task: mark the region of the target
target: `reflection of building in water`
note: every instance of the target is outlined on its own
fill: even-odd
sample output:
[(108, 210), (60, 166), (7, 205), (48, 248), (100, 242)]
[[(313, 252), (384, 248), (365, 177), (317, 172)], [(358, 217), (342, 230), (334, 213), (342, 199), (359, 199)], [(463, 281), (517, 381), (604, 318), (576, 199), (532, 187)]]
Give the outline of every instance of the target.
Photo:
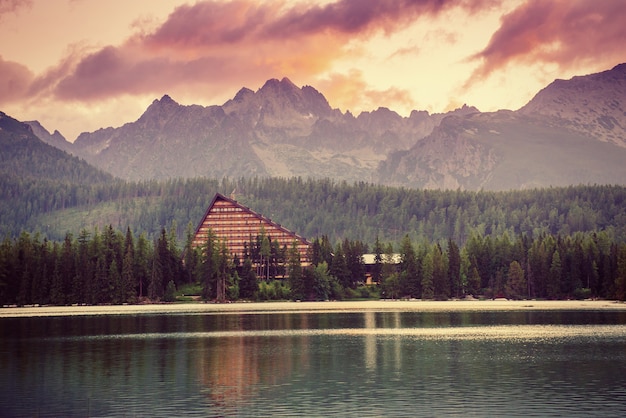
[[(376, 369), (377, 365), (377, 335), (374, 333), (367, 333), (365, 336), (365, 345), (364, 349), (365, 359), (365, 365), (368, 371), (372, 371)], [(372, 311), (365, 311), (364, 314), (364, 328), (368, 330), (374, 330), (376, 327), (376, 313)]]
[(204, 355), (199, 356), (200, 362), (198, 366), (203, 385), (208, 389), (208, 395), (214, 405), (226, 408), (234, 408), (244, 398), (255, 394), (255, 388), (260, 379), (257, 361), (258, 357), (247, 352), (247, 348), (250, 344), (249, 339), (244, 337), (230, 337), (217, 339), (210, 338), (202, 340), (201, 350), (204, 351)]
[[(402, 370), (402, 338), (394, 338), (395, 361), (395, 365), (397, 370)], [(392, 312), (393, 317), (394, 327), (396, 329), (401, 329), (403, 326), (401, 321), (401, 317), (400, 312)]]
[[(364, 342), (364, 360), (365, 366), (368, 371), (373, 371), (377, 369), (379, 355), (385, 364), (395, 364), (396, 369), (400, 370), (402, 366), (402, 350), (404, 338), (396, 336), (395, 338), (387, 338), (381, 337), (381, 333), (376, 331), (378, 328), (396, 330), (400, 331), (403, 327), (400, 312), (391, 312), (382, 314), (371, 311), (367, 311), (363, 313), (364, 323), (364, 329), (371, 331), (365, 333)], [(379, 326), (377, 328), (377, 318), (379, 322)]]
[[(246, 332), (250, 325), (236, 329), (226, 327), (225, 330), (235, 335), (230, 336), (202, 339), (197, 347), (200, 351), (198, 369), (200, 379), (213, 406), (223, 409), (224, 415), (237, 415), (237, 410), (249, 400), (255, 397), (260, 389), (279, 385), (289, 380), (295, 372), (310, 368), (310, 337), (305, 335), (294, 335), (290, 330), (308, 329), (308, 314), (285, 315), (277, 314), (252, 316), (254, 323), (250, 331)], [(284, 330), (284, 334), (268, 336), (259, 335), (264, 330)]]
[[(366, 338), (365, 344), (366, 362), (367, 365), (373, 357), (375, 362), (379, 355), (383, 364), (395, 364), (396, 369), (400, 370), (402, 367), (402, 348), (404, 338), (396, 335), (395, 338), (381, 338), (376, 340), (377, 333), (372, 331), (371, 335), (374, 336), (374, 347), (370, 348), (371, 341), (368, 339), (370, 335)], [(366, 317), (365, 326), (372, 329), (376, 328), (376, 319), (378, 319), (378, 328), (394, 330), (401, 332), (403, 326), (401, 318), (401, 312), (387, 312), (374, 317)], [(372, 355), (371, 351), (375, 352)]]

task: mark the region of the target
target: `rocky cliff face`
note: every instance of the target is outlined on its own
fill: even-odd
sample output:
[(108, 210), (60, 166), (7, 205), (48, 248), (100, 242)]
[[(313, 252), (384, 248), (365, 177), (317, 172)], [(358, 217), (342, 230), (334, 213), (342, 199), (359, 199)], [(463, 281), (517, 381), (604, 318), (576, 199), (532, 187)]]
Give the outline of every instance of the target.
[(612, 143), (621, 147), (626, 147), (626, 63), (618, 65), (610, 70), (585, 76), (578, 76), (568, 80), (556, 80), (538, 93), (529, 103), (519, 110), (520, 113), (537, 117), (552, 118), (552, 124), (583, 134), (588, 135), (601, 141)]
[[(363, 113), (357, 117), (331, 108), (324, 96), (309, 85), (298, 89), (289, 79), (269, 80), (257, 92), (244, 88), (222, 106), (182, 106), (166, 95), (152, 103), (140, 118), (119, 128), (109, 128), (81, 134), (74, 143), (72, 151), (97, 166), (122, 178), (139, 179), (206, 176), (211, 177), (236, 176), (277, 176), (330, 177), (347, 181), (370, 180), (378, 164), (391, 151), (407, 149), (418, 139), (430, 133), (443, 116), (416, 111), (407, 119), (386, 108)], [(477, 110), (465, 107), (456, 113), (462, 114)]]
[(594, 183), (603, 184), (626, 184), (626, 111), (626, 65), (622, 64), (609, 71), (566, 80), (557, 80), (541, 91), (525, 106), (516, 112), (472, 113), (460, 118), (446, 117), (431, 133), (408, 150), (394, 153), (379, 165), (376, 180), (397, 185), (433, 188), (489, 189), (498, 190)]
[(237, 118), (226, 115), (220, 106), (182, 106), (166, 95), (159, 100), (155, 100), (138, 120), (118, 128), (101, 129), (93, 133), (82, 133), (74, 143), (74, 152), (91, 163), (119, 177), (136, 180), (204, 176), (215, 177), (247, 175), (266, 175), (263, 164), (253, 152), (250, 144), (252, 135)]
[(56, 129), (52, 134), (47, 130), (37, 121), (27, 121), (26, 124), (30, 126), (34, 134), (41, 140), (46, 143), (64, 151), (69, 152), (72, 146), (72, 144)]
[[(499, 190), (590, 183), (626, 184), (626, 63), (609, 71), (551, 83), (520, 110), (483, 113), (472, 107), (465, 106), (453, 112), (431, 115), (423, 111), (413, 111), (409, 117), (402, 117), (390, 109), (382, 108), (356, 116), (333, 109), (321, 93), (309, 86), (299, 88), (286, 78), (268, 80), (257, 92), (244, 87), (230, 100), (220, 106), (180, 105), (167, 95), (153, 102), (139, 119), (117, 128), (109, 128), (82, 134), (70, 148), (72, 153), (119, 177), (135, 180), (172, 177), (277, 176), (327, 177), (347, 181), (368, 181), (410, 187), (477, 189)], [(37, 131), (45, 136), (47, 132), (42, 128)]]

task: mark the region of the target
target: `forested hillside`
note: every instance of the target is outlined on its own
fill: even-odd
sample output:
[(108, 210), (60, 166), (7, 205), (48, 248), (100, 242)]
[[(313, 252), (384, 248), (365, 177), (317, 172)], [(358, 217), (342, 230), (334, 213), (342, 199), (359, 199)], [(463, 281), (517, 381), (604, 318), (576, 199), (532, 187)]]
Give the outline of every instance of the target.
[[(560, 298), (583, 297), (626, 298), (626, 188), (618, 186), (583, 186), (508, 192), (479, 192), (416, 190), (380, 186), (365, 183), (349, 184), (330, 180), (268, 179), (211, 180), (207, 179), (81, 184), (54, 181), (1, 177), (0, 182), (0, 216), (5, 237), (0, 246), (0, 299), (3, 304), (64, 303), (115, 303), (134, 302), (148, 296), (150, 300), (171, 299), (176, 287), (200, 284), (205, 299), (216, 298), (217, 276), (225, 283), (228, 298), (252, 298), (337, 299), (349, 297), (407, 297), (444, 299), (468, 295), (517, 298)], [(234, 260), (219, 242), (211, 243), (211, 259), (205, 250), (189, 251), (189, 238), (215, 193), (232, 194), (243, 204), (314, 241), (312, 258), (315, 267), (296, 274), (287, 248), (272, 248), (273, 266), (268, 271), (288, 273), (289, 281), (258, 282), (249, 266), (257, 260)], [(365, 280), (362, 254), (369, 252), (377, 254), (373, 277), (381, 284), (374, 289), (357, 287)], [(397, 252), (403, 261), (395, 268), (387, 261)], [(251, 258), (260, 251), (251, 242)]]
[(36, 136), (28, 124), (18, 121), (0, 111), (0, 177), (14, 177), (22, 179), (43, 179), (68, 182), (80, 184), (90, 184), (100, 182), (109, 182), (113, 180), (113, 176), (95, 168), (84, 161), (72, 156), (61, 150), (45, 143)]
[(80, 229), (111, 225), (122, 230), (129, 227), (136, 236), (144, 232), (151, 239), (157, 236), (162, 227), (170, 228), (173, 223), (177, 224), (179, 239), (190, 222), (195, 228), (216, 191), (229, 196), (234, 190), (235, 198), (241, 203), (309, 239), (327, 234), (332, 243), (348, 237), (372, 244), (377, 236), (384, 241), (399, 242), (406, 233), (414, 241), (444, 241), (450, 238), (463, 245), (473, 230), (483, 235), (524, 234), (537, 237), (541, 232), (568, 235), (578, 232), (606, 231), (618, 242), (626, 241), (626, 188), (619, 186), (583, 186), (503, 192), (486, 192), (419, 190), (395, 188), (364, 183), (349, 184), (325, 180), (282, 179), (276, 178), (225, 180), (198, 179), (137, 182), (112, 181), (108, 183), (80, 184), (9, 177), (1, 177), (0, 182), (1, 235), (18, 236), (21, 231), (40, 232), (52, 240), (61, 240), (67, 232), (77, 233)]
[[(332, 245), (326, 236), (314, 239), (310, 254), (311, 267), (301, 266), (299, 250), (271, 244), (261, 236), (252, 237), (243, 254), (230, 254), (225, 243), (216, 240), (210, 232), (203, 247), (192, 247), (193, 229), (188, 226), (182, 252), (173, 227), (168, 234), (164, 228), (152, 243), (143, 233), (137, 239), (128, 228), (125, 234), (109, 225), (102, 229), (82, 230), (76, 235), (69, 232), (61, 242), (52, 242), (36, 234), (22, 233), (15, 239), (5, 238), (0, 244), (0, 305), (63, 304), (117, 304), (144, 301), (174, 301), (177, 289), (188, 288), (206, 300), (269, 299), (319, 300), (365, 297), (439, 299), (474, 297), (526, 299), (542, 298), (561, 299), (597, 297), (626, 300), (626, 243), (617, 243), (609, 232), (603, 231), (566, 235), (541, 232), (534, 238), (524, 234), (511, 236), (506, 232), (499, 236), (485, 235), (475, 230), (461, 247), (451, 238), (442, 243), (413, 242), (407, 233), (397, 244), (376, 241), (371, 247), (358, 240), (347, 239)], [(374, 286), (363, 286), (366, 281), (364, 253), (374, 252), (374, 262), (369, 267)]]

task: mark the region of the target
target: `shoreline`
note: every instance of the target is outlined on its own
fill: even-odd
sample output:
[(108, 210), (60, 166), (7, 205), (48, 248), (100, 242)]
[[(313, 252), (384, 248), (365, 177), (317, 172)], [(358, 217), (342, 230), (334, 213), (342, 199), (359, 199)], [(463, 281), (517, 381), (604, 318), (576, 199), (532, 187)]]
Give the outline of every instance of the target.
[(290, 302), (238, 302), (218, 304), (214, 303), (183, 303), (131, 305), (81, 306), (54, 306), (8, 307), (0, 308), (0, 318), (108, 315), (130, 315), (189, 314), (218, 314), (311, 313), (385, 311), (441, 312), (452, 311), (514, 311), (567, 310), (626, 310), (626, 303), (609, 300), (581, 300), (553, 301), (523, 300), (519, 301), (499, 300), (463, 300), (441, 301), (406, 300), (373, 300), (367, 301)]

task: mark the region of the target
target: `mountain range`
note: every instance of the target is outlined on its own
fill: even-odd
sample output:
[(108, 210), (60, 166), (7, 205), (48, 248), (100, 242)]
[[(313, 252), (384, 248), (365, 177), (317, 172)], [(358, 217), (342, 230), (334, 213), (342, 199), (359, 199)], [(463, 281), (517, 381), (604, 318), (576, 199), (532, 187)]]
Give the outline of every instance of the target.
[(80, 135), (72, 144), (56, 131), (51, 134), (36, 121), (27, 122), (34, 134), (46, 143), (72, 154), (117, 177), (132, 180), (200, 177), (288, 177), (297, 176), (351, 181), (364, 181), (404, 187), (476, 190), (502, 190), (582, 184), (626, 184), (626, 64), (621, 64), (608, 71), (554, 82), (539, 92), (528, 104), (516, 111), (481, 112), (469, 105), (441, 115), (414, 110), (407, 118), (383, 107), (357, 115), (332, 108), (324, 96), (311, 86), (297, 87), (288, 78), (268, 80), (257, 92), (244, 87), (230, 100), (220, 106), (181, 105), (167, 95), (153, 101), (140, 118), (116, 128), (111, 127)]

